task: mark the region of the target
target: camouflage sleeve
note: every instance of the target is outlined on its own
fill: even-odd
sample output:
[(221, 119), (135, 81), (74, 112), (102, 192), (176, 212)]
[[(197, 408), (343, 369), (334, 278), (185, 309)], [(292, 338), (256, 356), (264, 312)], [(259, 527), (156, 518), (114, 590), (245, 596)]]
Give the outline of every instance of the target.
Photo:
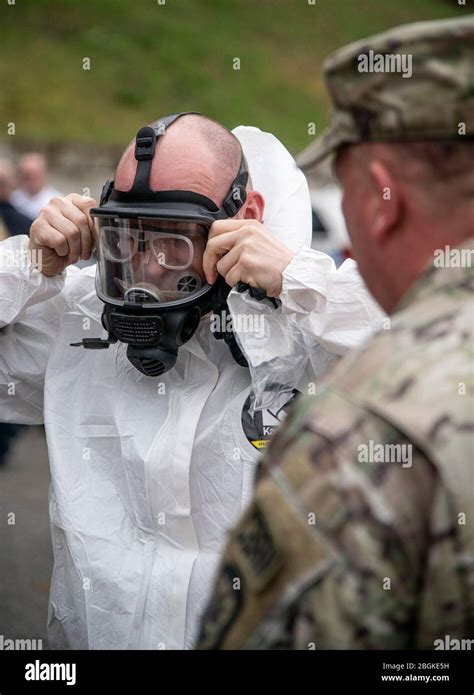
[(316, 399), (302, 398), (268, 450), (259, 470), (253, 501), (236, 528), (231, 532), (214, 588), (213, 596), (203, 617), (198, 649), (259, 648), (327, 649), (336, 648), (406, 648), (415, 646), (416, 607), (422, 587), (423, 569), (428, 550), (429, 520), (437, 473), (425, 456), (388, 423), (334, 391), (326, 391)]

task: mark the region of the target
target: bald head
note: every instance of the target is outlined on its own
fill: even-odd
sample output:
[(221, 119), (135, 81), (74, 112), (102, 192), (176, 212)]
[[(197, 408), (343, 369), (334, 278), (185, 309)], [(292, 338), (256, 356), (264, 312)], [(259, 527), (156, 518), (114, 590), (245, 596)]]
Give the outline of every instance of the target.
[(0, 201), (7, 203), (15, 186), (15, 174), (14, 169), (10, 162), (2, 159), (0, 162)]
[(30, 195), (37, 195), (47, 184), (47, 165), (45, 157), (39, 153), (27, 153), (20, 158), (18, 165), (18, 174), (20, 187), (26, 191)]
[[(150, 186), (154, 191), (167, 190), (188, 190), (205, 195), (220, 205), (238, 172), (241, 158), (241, 148), (238, 139), (222, 125), (204, 116), (192, 114), (180, 118), (168, 128), (163, 137), (158, 140), (150, 176)], [(115, 176), (115, 189), (125, 191), (131, 188), (135, 176), (137, 165), (134, 155), (135, 141), (133, 141), (125, 151), (118, 165)]]

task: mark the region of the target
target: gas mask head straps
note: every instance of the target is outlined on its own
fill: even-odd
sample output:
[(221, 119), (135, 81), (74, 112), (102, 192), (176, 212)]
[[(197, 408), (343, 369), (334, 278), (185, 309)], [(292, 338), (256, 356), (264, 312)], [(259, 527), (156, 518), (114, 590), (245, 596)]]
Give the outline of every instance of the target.
[[(153, 191), (150, 186), (150, 175), (157, 142), (165, 134), (166, 130), (180, 117), (188, 115), (201, 115), (197, 112), (183, 112), (163, 117), (151, 126), (142, 127), (137, 133), (135, 143), (135, 158), (137, 162), (137, 168), (133, 184), (129, 191), (119, 191), (114, 188), (114, 181), (107, 181), (103, 188), (100, 201), (101, 207), (110, 201), (121, 203), (160, 203), (165, 200), (169, 202), (179, 202), (184, 200), (198, 204), (202, 204), (206, 207), (215, 208), (214, 203), (205, 196), (191, 191)], [(238, 173), (231, 185), (221, 205), (219, 218), (234, 217), (246, 201), (247, 193), (246, 189), (249, 176), (247, 163), (242, 150), (241, 160)]]

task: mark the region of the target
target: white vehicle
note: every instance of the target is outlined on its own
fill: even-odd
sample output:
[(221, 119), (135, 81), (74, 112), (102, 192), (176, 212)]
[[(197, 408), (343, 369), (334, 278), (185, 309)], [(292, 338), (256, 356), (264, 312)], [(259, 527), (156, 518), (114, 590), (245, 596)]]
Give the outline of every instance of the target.
[(310, 185), (310, 194), (312, 210), (313, 225), (312, 229), (313, 233), (311, 247), (328, 254), (335, 260), (337, 266), (351, 256), (351, 245), (342, 211), (342, 194), (340, 189), (334, 182), (326, 185), (317, 187)]

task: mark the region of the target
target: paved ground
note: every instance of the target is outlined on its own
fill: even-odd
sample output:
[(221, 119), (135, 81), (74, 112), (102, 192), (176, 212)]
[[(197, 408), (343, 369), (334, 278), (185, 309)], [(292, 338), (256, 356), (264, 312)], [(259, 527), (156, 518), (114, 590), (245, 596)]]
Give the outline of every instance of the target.
[[(46, 445), (43, 427), (28, 427), (21, 431), (10, 453), (6, 464), (0, 467), (0, 634), (7, 638), (44, 639), (43, 648), (47, 647), (46, 640), (47, 605), (52, 564), (52, 555), (48, 516), (48, 501), (49, 473)], [(15, 516), (13, 526), (8, 523), (12, 512)]]

